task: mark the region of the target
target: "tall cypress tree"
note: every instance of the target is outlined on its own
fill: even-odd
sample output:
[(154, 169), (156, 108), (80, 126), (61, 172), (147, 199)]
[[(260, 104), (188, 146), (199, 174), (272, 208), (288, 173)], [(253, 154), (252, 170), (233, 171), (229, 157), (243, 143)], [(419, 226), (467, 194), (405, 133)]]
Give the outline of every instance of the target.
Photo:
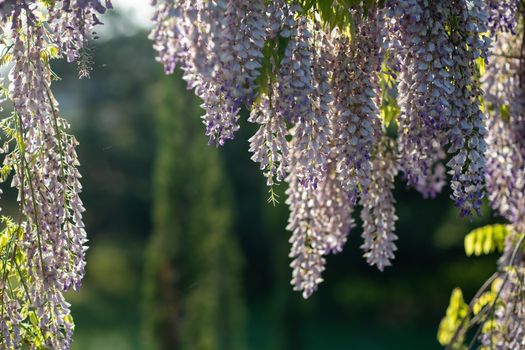
[(232, 231), (232, 200), (231, 191), (223, 174), (217, 150), (207, 146), (200, 119), (199, 101), (186, 91), (179, 75), (176, 79), (161, 79), (154, 92), (157, 97), (156, 120), (158, 141), (154, 174), (154, 206), (153, 210), (154, 230), (146, 253), (144, 293), (144, 332), (147, 349), (164, 350), (172, 349), (203, 350), (242, 349), (243, 304), (240, 294), (240, 269), (241, 261), (238, 246)]

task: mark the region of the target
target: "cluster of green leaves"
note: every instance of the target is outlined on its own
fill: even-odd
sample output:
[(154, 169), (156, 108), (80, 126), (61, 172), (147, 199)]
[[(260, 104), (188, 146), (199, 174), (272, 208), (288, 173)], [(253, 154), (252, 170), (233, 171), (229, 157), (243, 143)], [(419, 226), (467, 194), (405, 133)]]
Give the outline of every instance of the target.
[[(503, 282), (502, 278), (496, 278), (491, 281), (487, 290), (477, 294), (469, 305), (464, 301), (463, 294), (460, 288), (455, 288), (452, 293), (446, 313), (439, 326), (437, 338), (440, 344), (447, 347), (447, 349), (462, 350), (466, 350), (471, 349), (475, 342), (475, 334), (468, 347), (465, 343), (468, 330), (475, 325), (479, 325), (479, 332), (485, 334), (499, 327), (494, 320), (494, 311), (498, 304), (498, 300)], [(484, 346), (480, 349), (488, 350)]]
[(285, 53), (286, 48), (290, 40), (290, 37), (285, 37), (279, 34), (275, 37), (266, 40), (263, 50), (263, 56), (261, 63), (260, 74), (256, 81), (256, 84), (259, 95), (268, 95), (270, 86), (273, 84), (278, 73), (280, 65)]
[[(460, 288), (454, 289), (446, 313), (439, 326), (437, 337), (439, 342), (448, 349), (461, 350), (471, 349), (475, 343), (477, 334), (487, 334), (499, 326), (494, 320), (494, 310), (501, 304), (500, 295), (502, 288), (515, 268), (512, 264), (517, 252), (521, 249), (525, 235), (516, 235), (517, 242), (511, 242), (515, 249), (509, 268), (501, 273), (496, 273), (490, 278), (485, 283), (476, 294), (468, 305), (464, 301), (462, 292)], [(503, 252), (505, 242), (511, 233), (511, 227), (501, 224), (493, 224), (478, 228), (472, 231), (465, 237), (464, 244), (465, 251), (467, 256), (487, 255), (496, 252)], [(475, 326), (479, 328), (467, 347), (465, 343), (467, 332)], [(482, 346), (479, 348), (489, 350)]]
[(486, 255), (495, 252), (502, 252), (504, 247), (505, 238), (509, 233), (509, 229), (506, 225), (500, 224), (494, 224), (481, 227), (474, 230), (465, 236), (464, 243), (465, 251), (467, 256), (471, 256), (474, 255), (479, 256), (483, 254)]
[(13, 56), (9, 53), (12, 46), (13, 45), (7, 45), (4, 38), (0, 37), (0, 47), (2, 48), (0, 51), (0, 66), (1, 66), (5, 65), (11, 61), (12, 57)]
[[(6, 315), (8, 307), (5, 302), (16, 302), (21, 311), (21, 315), (22, 319), (19, 325), (20, 329), (20, 339), (22, 343), (29, 348), (40, 350), (46, 349), (44, 345), (45, 336), (39, 326), (39, 321), (35, 310), (31, 308), (30, 303), (29, 287), (32, 282), (31, 278), (26, 268), (27, 264), (27, 257), (23, 250), (19, 245), (25, 233), (23, 225), (16, 223), (10, 218), (2, 216), (0, 221), (4, 228), (0, 233), (0, 272), (2, 275), (0, 285), (0, 316), (4, 320), (10, 320)], [(10, 330), (14, 325), (6, 321), (6, 325)], [(8, 333), (12, 336), (14, 333), (11, 329)], [(69, 322), (73, 323), (71, 316), (69, 316)]]
[[(452, 292), (448, 308), (447, 308), (445, 317), (441, 321), (439, 326), (437, 338), (441, 345), (448, 345), (454, 340), (463, 345), (464, 335), (463, 333), (460, 337), (455, 336), (457, 331), (469, 314), (469, 308), (464, 299), (463, 294), (460, 288), (455, 288)], [(461, 347), (457, 347), (457, 349), (461, 349)]]
[(381, 104), (379, 107), (383, 123), (389, 136), (394, 136), (397, 131), (397, 118), (400, 112), (400, 108), (397, 102), (397, 88), (396, 73), (387, 63), (390, 58), (390, 53), (386, 53), (380, 72), (378, 73), (379, 83), (381, 90)]
[(338, 28), (340, 32), (347, 37), (351, 38), (355, 32), (355, 22), (352, 16), (352, 9), (357, 10), (356, 13), (365, 17), (367, 16), (369, 10), (373, 7), (383, 7), (386, 0), (303, 0), (299, 0), (298, 2), (302, 8), (304, 13), (314, 18), (318, 16), (323, 26), (331, 30)]

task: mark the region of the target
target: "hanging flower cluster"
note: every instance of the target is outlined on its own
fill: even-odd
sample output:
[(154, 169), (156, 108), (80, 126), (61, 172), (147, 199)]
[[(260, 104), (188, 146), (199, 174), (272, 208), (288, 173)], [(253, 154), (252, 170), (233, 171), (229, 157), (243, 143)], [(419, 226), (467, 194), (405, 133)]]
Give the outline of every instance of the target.
[(445, 184), (445, 172), (441, 161), (446, 157), (442, 147), (446, 142), (445, 124), (450, 114), (450, 96), (454, 89), (449, 71), (452, 64), (452, 44), (444, 27), (449, 19), (449, 1), (439, 2), (408, 1), (389, 1), (389, 28), (392, 40), (392, 49), (395, 53), (399, 68), (399, 82), (398, 89), (400, 97), (398, 102), (401, 109), (398, 119), (400, 128), (399, 135), (399, 148), (401, 167), (407, 182), (426, 197), (433, 197), (439, 193)]
[[(159, 60), (170, 74), (178, 63), (188, 84), (203, 99), (204, 121), (211, 143), (222, 145), (238, 128), (239, 111), (243, 106), (251, 111), (249, 121), (260, 126), (249, 142), (253, 160), (259, 163), (270, 187), (271, 200), (277, 200), (272, 187), (284, 180), (288, 184), (287, 201), (291, 211), (288, 228), (291, 232), (292, 284), (308, 298), (321, 282), (327, 254), (340, 251), (353, 224), (352, 215), (357, 206), (362, 207), (364, 254), (368, 262), (382, 270), (394, 257), (396, 235), (393, 230), (396, 219), (392, 189), (397, 172), (425, 197), (434, 197), (442, 190), (449, 174), (452, 197), (462, 216), (479, 213), (485, 193), (485, 175), (494, 171), (502, 157), (517, 157), (499, 143), (504, 142), (523, 151), (523, 145), (499, 132), (494, 134), (486, 131), (504, 122), (499, 118), (486, 119), (480, 73), (489, 62), (491, 39), (499, 33), (516, 33), (519, 1), (463, 0), (428, 1), (418, 0), (390, 0), (349, 6), (333, 2), (334, 11), (312, 1), (182, 1), (156, 2), (155, 27), (151, 34)], [(516, 172), (522, 170), (515, 160), (504, 177), (488, 178), (490, 199), (513, 195), (513, 201), (523, 200), (523, 188), (501, 194), (494, 187), (522, 186)], [(400, 114), (386, 119), (385, 108), (396, 96)], [(512, 132), (522, 135), (524, 130), (513, 121)], [(393, 141), (390, 129), (398, 131)], [(499, 154), (489, 150), (496, 146)]]
[(487, 0), (488, 12), (490, 18), (488, 24), (490, 31), (493, 36), (497, 36), (499, 32), (516, 34), (516, 30), (520, 15), (520, 0)]
[[(341, 251), (354, 224), (353, 214), (360, 208), (364, 258), (381, 270), (390, 265), (396, 251), (394, 181), (398, 174), (425, 197), (435, 197), (449, 181), (453, 199), (463, 217), (478, 213), (486, 192), (492, 207), (510, 222), (511, 229), (500, 264), (503, 276), (495, 321), (483, 331), (481, 340), (505, 349), (521, 349), (523, 336), (523, 237), (525, 230), (525, 125), (523, 3), (519, 0), (395, 0), (356, 2), (334, 1), (327, 7), (324, 2), (301, 0), (169, 0), (152, 2), (156, 8), (151, 36), (158, 58), (169, 75), (179, 65), (188, 84), (202, 100), (203, 120), (211, 144), (220, 145), (235, 137), (242, 107), (250, 111), (249, 121), (259, 128), (249, 141), (253, 160), (258, 163), (269, 184), (272, 202), (278, 201), (273, 187), (284, 181), (290, 213), (292, 285), (307, 299), (322, 280), (327, 255)], [(0, 100), (10, 99), (14, 113), (1, 123), (6, 139), (2, 149), (5, 155), (0, 177), (18, 190), (19, 219), (2, 218), (5, 228), (0, 234), (0, 343), (4, 349), (19, 349), (25, 346), (69, 350), (73, 324), (63, 292), (79, 288), (84, 273), (85, 238), (75, 138), (67, 133), (68, 123), (59, 116), (58, 104), (50, 91), (53, 77), (48, 60), (59, 56), (78, 63), (80, 78), (89, 76), (92, 58), (87, 42), (102, 13), (112, 6), (109, 0), (70, 0), (54, 1), (0, 0), (0, 65), (10, 64), (10, 75), (0, 78), (2, 85)]]
[[(525, 17), (525, 8), (516, 5), (515, 10), (506, 22), (506, 26), (501, 26), (494, 45), (490, 63), (484, 76), (485, 99), (490, 116), (487, 140), (487, 163), (486, 180), (490, 203), (496, 211), (510, 222), (511, 230), (505, 242), (504, 252), (498, 263), (500, 276), (499, 296), (495, 310), (495, 316), (490, 327), (483, 327), (482, 338), (484, 345), (493, 344), (495, 348), (508, 349), (525, 349), (525, 290), (523, 284), (525, 276), (525, 257), (524, 253), (525, 227), (525, 72), (525, 61), (523, 21)], [(518, 25), (515, 20), (521, 18), (522, 23)], [(515, 12), (519, 7), (522, 12)]]
[(1, 121), (4, 136), (3, 151), (5, 155), (1, 172), (2, 182), (11, 178), (11, 186), (17, 189), (20, 212), (16, 219), (2, 218), (5, 228), (0, 234), (0, 319), (0, 348), (5, 349), (40, 348), (53, 349), (70, 349), (74, 324), (63, 293), (72, 290), (79, 291), (85, 268), (86, 235), (82, 218), (84, 209), (80, 196), (81, 188), (75, 137), (67, 133), (69, 125), (59, 114), (58, 104), (51, 91), (53, 76), (50, 66), (50, 59), (65, 56), (70, 61), (78, 60), (80, 77), (89, 76), (87, 40), (93, 33), (93, 26), (99, 23), (97, 16), (112, 6), (109, 1), (102, 5), (98, 0), (84, 1), (58, 1), (54, 2), (10, 1), (0, 1), (0, 41), (2, 49), (0, 63), (8, 65), (10, 69), (7, 79), (3, 78), (2, 94), (12, 103), (12, 114)]
[[(461, 323), (449, 328), (452, 332), (447, 336), (445, 325), (451, 325), (452, 318), (446, 317), (442, 323), (440, 340), (450, 348), (463, 348), (469, 328), (476, 326), (480, 329), (470, 341), (471, 344), (479, 343), (481, 349), (525, 350), (525, 291), (523, 282), (525, 277), (525, 100), (525, 57), (524, 52), (525, 33), (523, 29), (525, 14), (525, 8), (516, 2), (505, 2), (489, 2), (490, 14), (489, 26), (494, 38), (489, 61), (481, 80), (484, 93), (485, 109), (488, 115), (487, 128), (478, 136), (470, 136), (469, 145), (471, 153), (479, 140), (484, 142), (479, 151), (485, 150), (486, 168), (484, 174), (489, 201), (493, 209), (510, 223), (502, 229), (503, 225), (489, 226), (474, 231), (467, 236), (470, 247), (476, 244), (488, 252), (495, 249), (490, 247), (497, 246), (503, 253), (498, 262), (498, 271), (481, 288), (469, 306), (464, 305), (465, 311), (461, 317)], [(476, 75), (471, 75), (476, 83), (480, 80)], [(475, 114), (480, 114), (479, 110), (471, 109)], [(466, 246), (468, 255), (472, 249)], [(473, 89), (468, 89), (466, 93), (470, 93)]]
[(493, 306), (493, 314), (484, 322), (480, 338), (483, 345), (488, 348), (505, 349), (515, 349), (520, 350), (525, 349), (525, 292), (523, 284), (525, 276), (525, 256), (522, 248), (524, 235), (516, 233), (518, 231), (512, 231), (505, 243), (505, 248), (502, 256), (499, 261), (499, 275), (501, 276), (496, 282), (496, 287), (497, 293), (494, 297)]

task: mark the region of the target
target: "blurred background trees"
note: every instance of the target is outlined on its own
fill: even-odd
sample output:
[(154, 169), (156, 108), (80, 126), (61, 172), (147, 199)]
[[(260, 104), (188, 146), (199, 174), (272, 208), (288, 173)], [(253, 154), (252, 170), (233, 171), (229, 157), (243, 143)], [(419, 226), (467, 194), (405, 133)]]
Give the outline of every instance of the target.
[[(494, 270), (496, 257), (466, 258), (463, 249), (463, 237), (471, 229), (492, 221), (488, 209), (472, 222), (458, 218), (446, 192), (433, 201), (425, 201), (416, 193), (397, 184), (399, 249), (394, 266), (381, 273), (368, 266), (361, 257), (359, 229), (351, 233), (345, 253), (329, 257), (329, 267), (320, 290), (306, 302), (289, 286), (287, 214), (286, 205), (268, 205), (265, 181), (248, 154), (247, 140), (255, 131), (244, 119), (235, 141), (227, 144), (221, 152), (209, 147), (198, 116), (198, 101), (186, 90), (179, 76), (163, 77), (162, 67), (151, 59), (154, 55), (145, 32), (130, 36), (119, 35), (97, 42), (94, 49), (96, 65), (91, 80), (77, 81), (76, 66), (60, 63), (54, 68), (63, 79), (56, 84), (56, 95), (80, 142), (79, 154), (82, 167), (87, 230), (91, 240), (85, 284), (80, 294), (70, 294), (77, 328), (74, 345), (76, 350), (117, 350), (170, 349), (172, 339), (185, 344), (185, 349), (221, 349), (221, 342), (234, 341), (242, 349), (255, 350), (390, 349), (441, 349), (435, 336), (453, 287), (462, 286), (467, 300)], [(282, 185), (278, 190), (282, 203), (284, 190)], [(232, 310), (231, 318), (221, 310)]]
[[(198, 103), (194, 97), (184, 93), (184, 85), (178, 73), (176, 79), (163, 78), (155, 85), (157, 102), (154, 107), (155, 113), (157, 143), (153, 177), (153, 231), (148, 244), (145, 261), (143, 322), (147, 349), (245, 349), (242, 344), (243, 326), (243, 301), (240, 291), (241, 260), (237, 241), (232, 231), (232, 216), (234, 212), (231, 191), (216, 149), (209, 148), (201, 136)], [(185, 117), (174, 119), (174, 115)]]

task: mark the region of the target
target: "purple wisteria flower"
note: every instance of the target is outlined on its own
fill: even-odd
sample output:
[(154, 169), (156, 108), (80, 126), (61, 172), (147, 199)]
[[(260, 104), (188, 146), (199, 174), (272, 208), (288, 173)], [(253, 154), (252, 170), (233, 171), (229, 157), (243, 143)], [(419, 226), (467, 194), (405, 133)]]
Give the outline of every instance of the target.
[[(0, 343), (3, 349), (20, 349), (23, 343), (28, 341), (27, 321), (30, 317), (43, 347), (54, 349), (70, 349), (74, 327), (68, 304), (63, 293), (72, 290), (79, 291), (85, 270), (86, 234), (82, 217), (84, 209), (80, 196), (81, 189), (78, 157), (75, 150), (78, 143), (72, 135), (67, 134), (68, 123), (60, 117), (58, 105), (51, 91), (52, 74), (47, 55), (42, 54), (58, 48), (58, 56), (68, 56), (68, 60), (82, 59), (77, 53), (86, 42), (91, 33), (93, 26), (99, 23), (96, 16), (112, 6), (108, 0), (103, 4), (94, 0), (54, 2), (49, 4), (19, 1), (0, 3), (0, 8), (9, 12), (2, 12), (1, 20), (7, 45), (11, 67), (7, 82), (7, 95), (13, 106), (13, 115), (3, 120), (2, 125), (8, 138), (4, 146), (4, 169), (10, 169), (13, 173), (11, 185), (18, 190), (18, 199), (22, 216), (15, 230), (13, 222), (5, 228), (12, 238), (17, 237), (14, 249), (2, 251), (11, 269), (16, 269), (19, 283), (25, 287), (19, 292), (6, 289), (5, 281), (0, 282), (0, 295), (3, 304)], [(7, 259), (13, 255), (14, 262)]]
[(249, 150), (253, 155), (251, 159), (260, 164), (260, 169), (264, 171), (268, 186), (272, 186), (284, 180), (289, 170), (290, 159), (289, 146), (287, 138), (290, 134), (289, 127), (291, 116), (290, 106), (294, 103), (294, 93), (298, 91), (290, 84), (293, 71), (291, 59), (298, 47), (292, 43), (297, 42), (299, 34), (296, 21), (290, 8), (283, 2), (275, 2), (269, 9), (270, 25), (267, 29), (267, 38), (275, 40), (280, 37), (289, 39), (292, 44), (287, 46), (283, 59), (279, 64), (274, 60), (270, 63), (274, 69), (279, 69), (275, 73), (275, 79), (270, 79), (267, 91), (257, 97), (251, 107), (249, 121), (260, 125), (257, 131), (249, 140), (250, 146)]
[(469, 215), (473, 212), (479, 213), (484, 195), (484, 180), (486, 143), (484, 137), (486, 133), (485, 116), (481, 109), (480, 100), (482, 93), (480, 85), (480, 76), (476, 61), (479, 59), (486, 63), (489, 51), (490, 39), (486, 36), (487, 28), (487, 17), (482, 0), (468, 2), (464, 1), (456, 1), (451, 9), (453, 15), (457, 22), (451, 31), (451, 43), (455, 46), (452, 55), (454, 64), (451, 70), (455, 88), (451, 98), (452, 105), (450, 117), (448, 121), (448, 141), (450, 145), (448, 150), (449, 154), (455, 154), (447, 164), (450, 168), (452, 197), (464, 216)]
[(254, 87), (261, 66), (262, 52), (267, 33), (266, 29), (270, 18), (263, 0), (251, 1), (233, 0), (229, 1), (192, 1), (163, 2), (158, 5), (154, 18), (155, 26), (150, 36), (158, 53), (157, 59), (164, 65), (166, 73), (172, 73), (179, 62), (189, 89), (195, 88), (195, 92), (203, 101), (202, 107), (206, 113), (202, 118), (206, 128), (206, 133), (210, 138), (210, 143), (220, 145), (233, 138), (238, 128), (238, 114), (243, 104), (252, 102), (255, 96)]
[(291, 264), (292, 270), (292, 283), (294, 290), (301, 291), (304, 298), (308, 298), (316, 290), (318, 285), (323, 281), (322, 274), (325, 269), (326, 260), (325, 256), (331, 253), (337, 253), (341, 251), (351, 228), (355, 225), (352, 216), (352, 206), (347, 194), (342, 187), (335, 170), (336, 163), (333, 157), (328, 164), (328, 174), (318, 185), (316, 189), (302, 184), (293, 169), (287, 179), (289, 186), (287, 193), (287, 202), (291, 211), (287, 228), (292, 234), (290, 239), (291, 247), (290, 256), (293, 260)]
[(288, 110), (290, 122), (294, 126), (291, 132), (292, 138), (290, 145), (296, 157), (294, 167), (300, 182), (305, 186), (317, 187), (318, 183), (325, 177), (327, 158), (329, 151), (328, 142), (329, 132), (329, 104), (332, 99), (329, 86), (327, 72), (330, 62), (329, 53), (325, 51), (316, 52), (314, 45), (315, 40), (313, 36), (319, 35), (314, 28), (308, 28), (306, 21), (303, 17), (298, 24), (298, 35), (293, 44), (288, 46), (290, 50), (286, 52), (282, 64), (287, 66), (290, 71), (286, 76), (286, 80), (279, 84), (281, 93), (287, 94), (291, 105), (282, 104), (282, 108)]
[(523, 70), (523, 58), (519, 59), (519, 45), (521, 38), (511, 34), (500, 33), (494, 47), (494, 52), (483, 80), (483, 85), (486, 92), (485, 96), (491, 115), (488, 122), (487, 149), (485, 154), (487, 159), (486, 177), (488, 194), (492, 207), (513, 224), (518, 232), (525, 232), (525, 91), (522, 84)]
[(363, 235), (364, 243), (361, 247), (365, 252), (364, 256), (369, 264), (377, 266), (378, 269), (382, 271), (385, 267), (390, 266), (397, 248), (394, 242), (398, 238), (394, 233), (397, 217), (395, 213), (395, 200), (392, 192), (394, 188), (394, 181), (398, 171), (398, 163), (395, 145), (385, 138), (382, 142), (377, 145), (373, 157), (371, 169), (371, 181), (366, 196), (362, 196), (360, 203), (363, 207), (361, 214), (361, 218), (363, 222)]
[(380, 44), (382, 32), (377, 15), (371, 12), (370, 17), (358, 24), (359, 29), (352, 41), (341, 35), (335, 43), (336, 56), (333, 62), (333, 72), (332, 89), (334, 97), (335, 118), (334, 129), (334, 140), (337, 150), (337, 170), (342, 186), (348, 192), (352, 203), (357, 203), (359, 195), (366, 196), (371, 177), (371, 161), (373, 149), (379, 137), (381, 122), (378, 108), (376, 104), (378, 91), (377, 80), (373, 75), (379, 72), (382, 60), (380, 56), (381, 48)]
[(446, 141), (444, 133), (446, 122), (450, 114), (450, 98), (455, 89), (450, 81), (450, 68), (453, 63), (451, 58), (452, 48), (445, 28), (448, 17), (448, 1), (426, 2), (414, 0), (404, 1), (387, 1), (388, 23), (392, 48), (396, 51), (400, 71), (398, 88), (400, 98), (398, 102), (401, 108), (401, 113), (398, 118), (399, 126), (399, 136), (400, 166), (408, 182), (426, 197), (433, 197), (440, 192), (445, 183), (443, 167), (440, 163), (445, 157), (442, 146)]
[(489, 16), (488, 27), (490, 30), (492, 36), (497, 37), (499, 32), (506, 32), (515, 33), (516, 27), (518, 23), (519, 16), (524, 14), (520, 14), (520, 0), (486, 0), (486, 5)]

